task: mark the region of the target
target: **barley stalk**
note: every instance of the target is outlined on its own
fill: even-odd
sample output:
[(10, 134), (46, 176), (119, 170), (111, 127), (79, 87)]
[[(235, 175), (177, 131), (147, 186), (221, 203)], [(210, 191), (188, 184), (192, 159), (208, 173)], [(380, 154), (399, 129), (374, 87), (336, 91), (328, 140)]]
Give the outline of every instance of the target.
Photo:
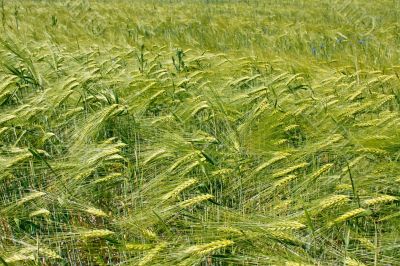
[(280, 153), (282, 154), (277, 154), (276, 156), (264, 163), (259, 166), (254, 170), (254, 174), (255, 174), (261, 171), (267, 167), (277, 162), (286, 158), (291, 154), (288, 153)]
[(367, 212), (367, 210), (362, 208), (359, 208), (352, 210), (345, 213), (335, 219), (331, 224), (336, 224), (341, 223), (347, 221), (351, 219)]
[(180, 202), (179, 204), (182, 208), (186, 208), (197, 204), (201, 202), (209, 200), (214, 198), (214, 196), (209, 194), (205, 194), (205, 195), (196, 196), (196, 197)]
[(126, 243), (125, 248), (128, 250), (138, 250), (142, 251), (144, 250), (148, 250), (154, 247), (154, 245), (150, 244), (131, 243), (127, 244)]
[(326, 209), (330, 208), (337, 205), (341, 205), (344, 204), (349, 201), (349, 196), (345, 195), (333, 195), (321, 201), (318, 206), (317, 211), (322, 211)]
[(176, 198), (182, 191), (193, 185), (197, 183), (197, 180), (195, 179), (189, 179), (182, 184), (177, 187), (170, 192), (163, 196), (163, 198), (164, 200)]
[(372, 205), (385, 204), (390, 203), (394, 201), (397, 201), (398, 199), (397, 197), (389, 195), (383, 195), (381, 196), (366, 200), (363, 203), (366, 205)]
[(87, 207), (89, 208), (84, 209), (85, 212), (95, 216), (102, 217), (107, 217), (108, 215), (103, 211), (99, 209), (92, 207)]
[(323, 166), (311, 175), (310, 178), (311, 180), (315, 180), (316, 179), (333, 167), (333, 164), (326, 164)]
[(17, 201), (16, 204), (18, 206), (20, 206), (26, 203), (34, 200), (38, 198), (42, 197), (47, 194), (44, 192), (33, 192), (22, 198)]
[(40, 209), (39, 209), (30, 213), (29, 216), (29, 217), (44, 216), (45, 216), (45, 217), (50, 215), (50, 211), (46, 210), (48, 209), (42, 208)]
[(138, 264), (139, 266), (148, 265), (154, 259), (156, 255), (167, 247), (167, 244), (165, 243), (161, 243), (159, 244), (148, 252), (140, 261)]
[(214, 251), (228, 247), (234, 245), (234, 242), (230, 240), (216, 240), (218, 241), (214, 241), (207, 244), (198, 245), (190, 247), (189, 248), (185, 250), (185, 253), (193, 254), (203, 256), (208, 254)]
[(102, 238), (109, 236), (114, 234), (115, 233), (109, 230), (101, 229), (95, 229), (91, 230), (83, 231), (79, 232), (80, 237), (84, 238), (85, 239)]
[(284, 187), (289, 183), (295, 179), (296, 179), (297, 176), (295, 175), (289, 175), (285, 177), (284, 177), (281, 179), (275, 182), (273, 186), (276, 190), (277, 189), (281, 187)]
[(273, 174), (272, 177), (275, 178), (283, 176), (288, 174), (299, 169), (307, 167), (310, 164), (306, 162), (304, 162), (288, 168), (284, 169)]

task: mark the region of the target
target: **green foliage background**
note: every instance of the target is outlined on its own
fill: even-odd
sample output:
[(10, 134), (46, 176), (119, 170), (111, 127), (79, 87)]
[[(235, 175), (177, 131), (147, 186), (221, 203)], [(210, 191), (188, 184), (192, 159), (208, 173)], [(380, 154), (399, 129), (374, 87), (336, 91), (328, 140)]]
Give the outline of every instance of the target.
[(216, 1), (99, 1), (1, 1), (0, 56), (0, 264), (9, 265), (400, 265), (400, 224), (399, 220), (400, 148), (400, 1), (351, 1)]

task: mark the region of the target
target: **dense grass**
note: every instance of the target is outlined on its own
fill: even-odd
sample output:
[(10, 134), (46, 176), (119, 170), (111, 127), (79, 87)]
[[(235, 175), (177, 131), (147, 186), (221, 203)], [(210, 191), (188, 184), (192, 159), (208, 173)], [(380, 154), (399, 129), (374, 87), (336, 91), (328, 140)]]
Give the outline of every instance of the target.
[(398, 1), (185, 1), (0, 1), (0, 57), (0, 264), (9, 265), (400, 265), (400, 173), (400, 5)]

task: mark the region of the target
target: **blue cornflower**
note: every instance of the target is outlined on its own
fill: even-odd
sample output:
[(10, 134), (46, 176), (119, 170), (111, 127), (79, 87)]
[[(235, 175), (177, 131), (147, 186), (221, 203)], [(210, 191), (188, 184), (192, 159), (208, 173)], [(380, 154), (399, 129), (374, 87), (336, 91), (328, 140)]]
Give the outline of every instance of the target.
[(339, 36), (336, 40), (337, 43), (340, 43), (344, 41), (346, 39), (341, 36)]
[(362, 45), (366, 44), (366, 40), (365, 39), (361, 39), (357, 41), (359, 42), (358, 43)]
[(313, 55), (315, 56), (317, 52), (316, 48), (314, 47), (312, 47), (311, 50)]

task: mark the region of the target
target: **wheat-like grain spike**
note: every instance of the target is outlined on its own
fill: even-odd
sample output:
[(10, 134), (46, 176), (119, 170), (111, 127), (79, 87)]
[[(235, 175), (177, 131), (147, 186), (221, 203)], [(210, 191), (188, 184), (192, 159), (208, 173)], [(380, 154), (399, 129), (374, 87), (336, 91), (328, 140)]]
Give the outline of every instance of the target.
[(214, 198), (214, 196), (209, 194), (205, 194), (205, 195), (196, 196), (196, 197), (186, 200), (180, 203), (180, 206), (183, 208), (189, 207), (190, 206), (195, 205), (201, 202), (209, 200)]
[(381, 196), (366, 200), (363, 203), (366, 205), (372, 205), (383, 204), (390, 203), (394, 201), (397, 201), (398, 199), (397, 197), (389, 195), (383, 195)]
[(273, 174), (272, 177), (275, 178), (283, 176), (288, 174), (294, 171), (308, 166), (310, 164), (306, 162), (304, 162), (299, 164), (298, 164), (294, 166), (287, 168)]
[(230, 246), (234, 244), (234, 241), (230, 240), (219, 240), (206, 244), (198, 245), (190, 247), (191, 248), (186, 249), (185, 253), (193, 254), (203, 256), (208, 254), (214, 251)]
[(363, 208), (359, 208), (352, 210), (345, 213), (337, 218), (333, 221), (333, 224), (341, 223), (353, 218), (359, 215), (367, 212), (367, 210)]
[(170, 192), (163, 196), (163, 198), (164, 200), (176, 198), (182, 191), (197, 183), (197, 180), (195, 179), (189, 179), (174, 189)]

